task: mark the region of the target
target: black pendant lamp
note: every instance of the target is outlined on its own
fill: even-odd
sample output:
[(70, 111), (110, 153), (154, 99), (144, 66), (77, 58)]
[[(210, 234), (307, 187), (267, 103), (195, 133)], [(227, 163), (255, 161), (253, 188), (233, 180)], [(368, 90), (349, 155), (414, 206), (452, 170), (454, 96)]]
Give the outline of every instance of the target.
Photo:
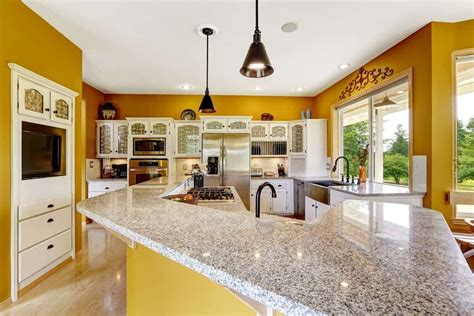
[(261, 33), (258, 26), (258, 0), (256, 0), (256, 24), (254, 33), (253, 37), (253, 41), (250, 46), (243, 64), (240, 70), (241, 74), (247, 77), (256, 78), (260, 78), (265, 77), (271, 75), (274, 71), (267, 54), (264, 45), (261, 41)]
[(209, 50), (209, 36), (213, 34), (213, 30), (210, 28), (203, 28), (202, 31), (203, 34), (206, 35), (206, 68), (206, 87), (205, 94), (203, 98), (199, 108), (199, 112), (204, 113), (212, 113), (216, 112), (210, 94), (209, 96), (208, 82)]

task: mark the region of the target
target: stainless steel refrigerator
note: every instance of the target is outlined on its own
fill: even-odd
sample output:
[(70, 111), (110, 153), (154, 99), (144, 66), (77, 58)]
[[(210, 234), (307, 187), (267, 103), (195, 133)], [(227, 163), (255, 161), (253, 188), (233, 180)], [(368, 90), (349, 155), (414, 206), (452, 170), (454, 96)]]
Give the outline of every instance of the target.
[(204, 182), (204, 186), (234, 186), (245, 205), (249, 210), (250, 198), (250, 134), (202, 134), (202, 162), (208, 165), (208, 173), (205, 177)]

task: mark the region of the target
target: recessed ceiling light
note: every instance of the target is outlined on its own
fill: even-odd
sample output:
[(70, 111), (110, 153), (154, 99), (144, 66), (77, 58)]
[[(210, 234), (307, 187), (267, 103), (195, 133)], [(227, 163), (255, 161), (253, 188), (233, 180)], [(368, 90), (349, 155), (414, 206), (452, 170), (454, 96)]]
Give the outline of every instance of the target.
[(179, 86), (181, 88), (179, 89), (186, 90), (191, 90), (193, 87), (189, 84), (183, 84)]
[(398, 94), (403, 94), (406, 92), (404, 90), (400, 90), (400, 91), (395, 92)]
[(296, 86), (295, 91), (300, 92), (304, 90), (304, 88), (302, 87), (297, 87)]
[(345, 69), (351, 66), (350, 65), (349, 63), (344, 63), (342, 64), (341, 64), (337, 67), (340, 69)]
[(263, 89), (259, 86), (257, 86), (253, 89), (256, 91), (260, 91)]
[(296, 23), (294, 22), (290, 22), (286, 23), (281, 26), (281, 30), (284, 32), (289, 33), (296, 31), (298, 27)]

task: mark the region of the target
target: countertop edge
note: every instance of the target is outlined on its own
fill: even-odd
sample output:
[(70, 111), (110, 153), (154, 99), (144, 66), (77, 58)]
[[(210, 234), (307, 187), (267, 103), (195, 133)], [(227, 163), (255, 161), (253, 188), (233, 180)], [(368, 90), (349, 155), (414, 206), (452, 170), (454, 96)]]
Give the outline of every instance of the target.
[(336, 186), (330, 186), (329, 188), (330, 190), (334, 190), (339, 192), (348, 194), (356, 196), (374, 196), (372, 197), (378, 196), (382, 197), (389, 196), (421, 196), (423, 197), (426, 193), (414, 191), (412, 191), (404, 193), (359, 193), (348, 191), (342, 188), (340, 188)]
[(321, 313), (303, 304), (294, 301), (288, 298), (264, 289), (249, 282), (242, 280), (223, 271), (212, 267), (198, 260), (165, 246), (158, 242), (136, 233), (86, 209), (81, 207), (82, 201), (76, 204), (76, 208), (81, 213), (107, 228), (132, 240), (147, 248), (148, 248), (159, 254), (200, 274), (221, 285), (233, 290), (258, 302), (286, 314), (310, 314)]

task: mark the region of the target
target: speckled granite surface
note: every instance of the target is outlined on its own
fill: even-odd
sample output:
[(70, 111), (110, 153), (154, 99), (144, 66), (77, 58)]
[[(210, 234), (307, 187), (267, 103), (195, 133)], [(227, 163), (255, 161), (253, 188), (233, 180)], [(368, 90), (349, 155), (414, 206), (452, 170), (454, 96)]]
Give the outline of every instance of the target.
[(430, 210), (403, 205), (349, 200), (331, 210), (311, 224), (296, 225), (283, 218), (267, 216), (257, 219), (249, 212), (237, 209), (221, 211), (207, 207), (188, 205), (161, 199), (162, 187), (136, 186), (95, 197), (78, 203), (78, 210), (94, 220), (211, 279), (259, 302), (287, 314), (294, 315), (326, 313), (376, 314), (387, 313), (414, 314), (424, 313), (447, 314), (471, 314), (474, 309), (474, 279), (441, 214)]
[(363, 184), (358, 185), (338, 186), (331, 186), (330, 189), (354, 195), (361, 196), (397, 196), (401, 195), (405, 196), (409, 195), (416, 196), (423, 196), (425, 193), (413, 191), (408, 188), (400, 186), (383, 184), (381, 183), (368, 182)]

